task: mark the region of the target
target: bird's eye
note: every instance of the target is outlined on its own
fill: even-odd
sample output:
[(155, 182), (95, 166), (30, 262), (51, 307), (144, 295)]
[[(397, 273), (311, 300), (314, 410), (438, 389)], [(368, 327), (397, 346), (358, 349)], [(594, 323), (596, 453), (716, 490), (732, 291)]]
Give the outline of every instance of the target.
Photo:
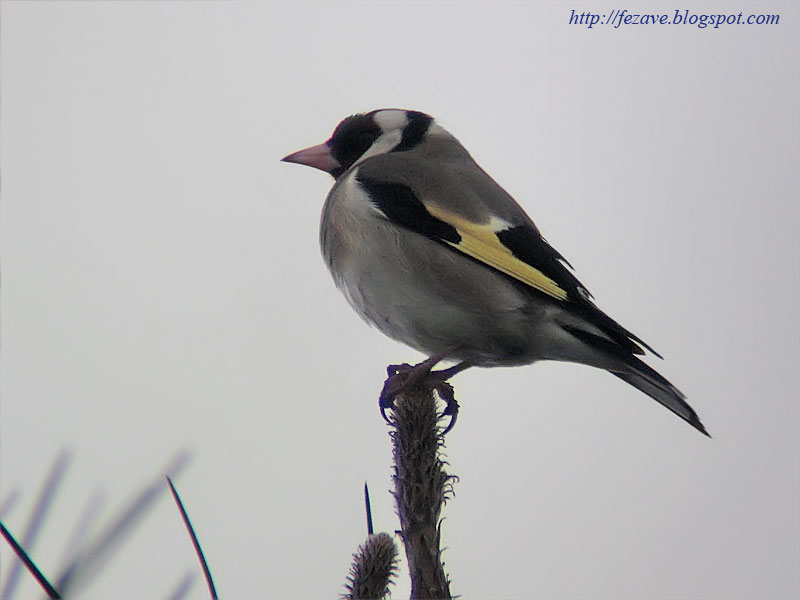
[(348, 154), (352, 157), (353, 161), (366, 152), (372, 145), (379, 136), (378, 132), (367, 130), (362, 130), (350, 136), (346, 144), (348, 150)]
[(366, 115), (358, 115), (347, 119), (340, 124), (335, 131), (330, 141), (331, 150), (334, 157), (346, 171), (355, 161), (367, 151), (382, 132)]
[(357, 141), (357, 147), (365, 150), (368, 149), (376, 138), (374, 132), (368, 131), (363, 131), (358, 134)]

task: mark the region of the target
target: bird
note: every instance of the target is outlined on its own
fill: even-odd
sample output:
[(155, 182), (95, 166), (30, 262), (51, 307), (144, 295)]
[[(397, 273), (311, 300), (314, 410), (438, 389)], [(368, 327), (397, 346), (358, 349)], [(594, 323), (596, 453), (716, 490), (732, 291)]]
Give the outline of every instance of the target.
[[(547, 242), (521, 205), (478, 165), (463, 145), (431, 116), (415, 110), (388, 108), (348, 116), (337, 125), (328, 141), (284, 156), (282, 161), (315, 168), (331, 175), (335, 179), (322, 208), (319, 237), (322, 254), (334, 281), (356, 313), (384, 334), (431, 357), (411, 370), (409, 365), (390, 366), (381, 404), (382, 411), (392, 400), (385, 400), (400, 388), (403, 371), (417, 377), (439, 373), (437, 390), (446, 395), (453, 426), (458, 405), (446, 380), (466, 368), (522, 366), (541, 361), (564, 361), (603, 369), (637, 388), (706, 435), (710, 436), (683, 393), (639, 357), (647, 353), (662, 358), (655, 350), (600, 309), (567, 260)], [(452, 368), (430, 372), (442, 360), (456, 362)]]

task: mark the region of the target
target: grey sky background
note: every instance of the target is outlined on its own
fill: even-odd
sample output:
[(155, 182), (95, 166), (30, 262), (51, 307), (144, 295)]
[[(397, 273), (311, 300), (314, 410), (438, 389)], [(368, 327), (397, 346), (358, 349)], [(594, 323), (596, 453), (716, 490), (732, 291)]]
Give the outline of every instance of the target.
[[(607, 312), (666, 356), (648, 361), (686, 393), (715, 439), (705, 438), (636, 390), (603, 372), (563, 363), (466, 372), (453, 380), (463, 411), (446, 447), (452, 472), (460, 476), (442, 528), (453, 592), (468, 598), (661, 599), (800, 598), (800, 289), (800, 32), (795, 2), (561, 3), (3, 2), (0, 6), (0, 118), (2, 309), (0, 500), (20, 495), (3, 519), (14, 533), (23, 529), (49, 465), (64, 446), (74, 457), (33, 554), (46, 573), (58, 571), (75, 524), (90, 497), (101, 498), (97, 529), (185, 448), (193, 459), (176, 480), (224, 598), (330, 598), (340, 593), (352, 553), (365, 536), (362, 484), (370, 482), (376, 528), (393, 532), (398, 526), (389, 494), (390, 442), (376, 404), (387, 364), (423, 358), (361, 323), (335, 288), (318, 253), (317, 231), (320, 208), (333, 180), (322, 173), (278, 162), (283, 155), (324, 140), (348, 114), (384, 107), (414, 108), (431, 114), (462, 141), (481, 165), (522, 204)], [(199, 570), (174, 504), (165, 496), (81, 598), (164, 598), (186, 572)], [(780, 25), (701, 29), (691, 26), (582, 27), (567, 24), (571, 10), (612, 10), (780, 13)], [(0, 580), (10, 572), (10, 550), (1, 544)], [(17, 598), (40, 597), (26, 575)], [(403, 573), (393, 596), (408, 597)], [(208, 597), (197, 580), (191, 598)]]

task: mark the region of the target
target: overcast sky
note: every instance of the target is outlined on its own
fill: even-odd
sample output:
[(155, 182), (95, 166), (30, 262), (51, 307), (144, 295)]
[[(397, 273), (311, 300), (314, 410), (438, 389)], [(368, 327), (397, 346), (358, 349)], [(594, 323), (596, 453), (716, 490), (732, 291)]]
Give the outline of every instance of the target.
[[(423, 358), (362, 323), (335, 288), (318, 254), (318, 215), (332, 181), (327, 174), (279, 162), (283, 155), (325, 140), (343, 116), (382, 107), (412, 108), (434, 115), (525, 208), (606, 311), (666, 357), (648, 361), (684, 391), (714, 438), (707, 439), (634, 388), (589, 367), (547, 363), (512, 369), (471, 369), (453, 380), (463, 412), (446, 445), (451, 472), (460, 476), (442, 528), (452, 591), (467, 598), (618, 599), (787, 599), (800, 597), (800, 208), (800, 10), (795, 2), (652, 3), (494, 3), (68, 2), (3, 2), (0, 6), (0, 123), (2, 304), (0, 500), (12, 503), (1, 517), (13, 533), (22, 534), (51, 463), (64, 447), (73, 457), (32, 554), (46, 573), (57, 574), (87, 502), (97, 507), (97, 531), (183, 449), (192, 457), (176, 480), (224, 598), (329, 598), (341, 593), (351, 554), (365, 538), (362, 484), (370, 482), (376, 528), (391, 532), (398, 527), (390, 495), (390, 441), (376, 406), (387, 364)], [(177, 512), (165, 494), (81, 598), (161, 599), (198, 566)], [(571, 10), (673, 12), (691, 6), (699, 13), (780, 13), (780, 25), (707, 28), (683, 25), (587, 27), (568, 24)], [(26, 574), (15, 598), (40, 597)], [(0, 541), (0, 580), (11, 567), (8, 547)], [(197, 580), (190, 598), (209, 597)], [(394, 597), (408, 597), (403, 574)]]

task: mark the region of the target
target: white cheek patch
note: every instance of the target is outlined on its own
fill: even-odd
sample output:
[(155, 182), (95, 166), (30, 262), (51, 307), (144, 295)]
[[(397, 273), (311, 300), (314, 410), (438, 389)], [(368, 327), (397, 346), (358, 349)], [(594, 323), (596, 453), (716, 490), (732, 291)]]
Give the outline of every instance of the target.
[(369, 149), (354, 162), (353, 166), (358, 165), (370, 157), (391, 152), (396, 147), (401, 143), (403, 134), (402, 129), (396, 129), (382, 135), (371, 145)]
[(384, 133), (390, 132), (394, 130), (401, 130), (408, 124), (409, 120), (406, 111), (397, 109), (381, 110), (374, 114), (373, 119), (376, 124), (381, 128)]

